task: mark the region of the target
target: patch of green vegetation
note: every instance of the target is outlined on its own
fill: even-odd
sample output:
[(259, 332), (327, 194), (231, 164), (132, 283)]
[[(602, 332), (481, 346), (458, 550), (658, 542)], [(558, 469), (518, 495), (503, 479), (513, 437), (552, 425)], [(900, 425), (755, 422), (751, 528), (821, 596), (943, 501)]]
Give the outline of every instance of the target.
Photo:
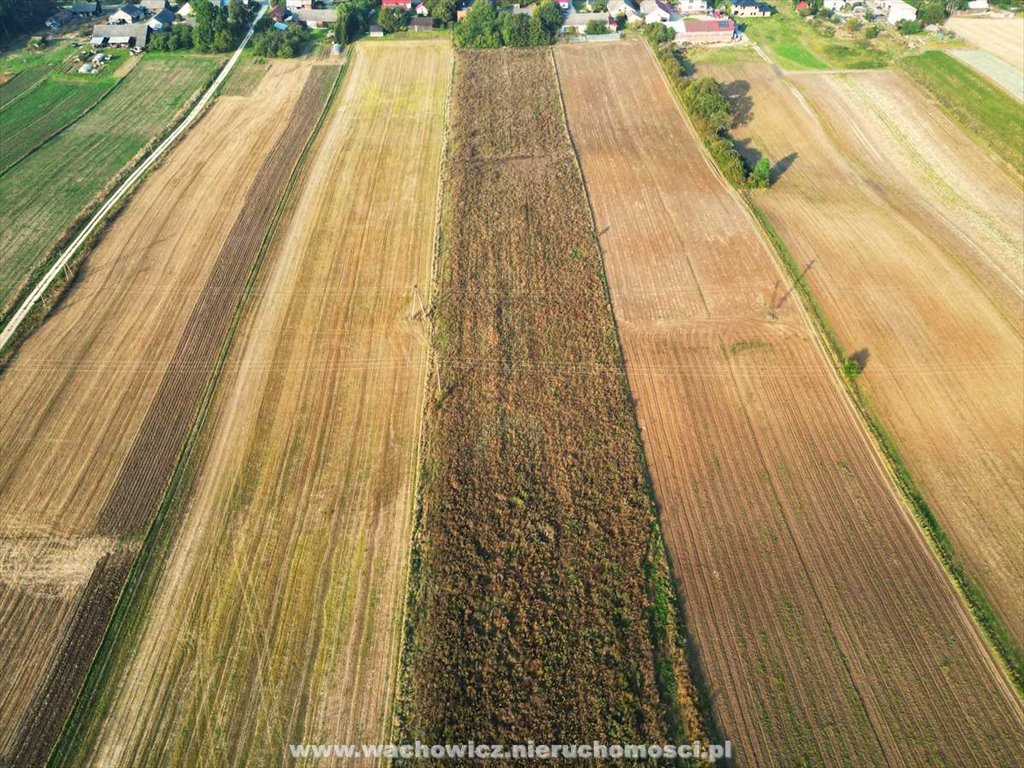
[(248, 57), (238, 63), (221, 88), (220, 93), (226, 96), (247, 96), (253, 93), (265, 75), (268, 70), (269, 66), (266, 62)]
[(173, 61), (149, 58), (148, 53), (110, 94), (90, 112), (24, 158), (2, 176), (3, 192), (0, 202), (0, 315), (8, 311), (34, 275), (44, 267), (61, 238), (130, 165), (133, 159), (167, 132), (177, 114), (212, 79), (219, 59), (211, 57), (177, 57)]
[(1024, 132), (1024, 106), (991, 82), (962, 63), (940, 51), (929, 51), (903, 59), (899, 65), (910, 77), (932, 95), (949, 117), (962, 126), (966, 132), (986, 145), (1019, 175), (1024, 176), (1024, 144), (1020, 141)]
[(745, 32), (753, 40), (762, 45), (783, 68), (796, 70), (857, 69), (873, 69), (886, 66), (893, 56), (878, 40), (837, 38), (834, 25), (824, 21), (811, 23), (796, 14), (792, 9), (782, 4), (778, 13), (768, 18), (746, 20)]
[(56, 78), (50, 77), (0, 112), (0, 133), (4, 138), (0, 145), (0, 175), (50, 138), (81, 117), (94, 106), (115, 86), (116, 80), (109, 78)]

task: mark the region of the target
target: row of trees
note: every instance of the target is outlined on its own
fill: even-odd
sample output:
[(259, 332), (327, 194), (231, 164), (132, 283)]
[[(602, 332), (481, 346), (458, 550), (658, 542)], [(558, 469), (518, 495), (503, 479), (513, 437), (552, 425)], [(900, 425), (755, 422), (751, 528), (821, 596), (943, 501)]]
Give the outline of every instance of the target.
[(38, 30), (49, 16), (56, 12), (58, 6), (51, 0), (0, 0), (0, 39), (8, 39), (17, 35)]
[(562, 12), (555, 3), (548, 0), (540, 3), (532, 15), (501, 12), (488, 0), (477, 0), (470, 9), (463, 20), (455, 29), (455, 43), (461, 48), (496, 48), (504, 45), (512, 47), (527, 47), (553, 44), (563, 22)]

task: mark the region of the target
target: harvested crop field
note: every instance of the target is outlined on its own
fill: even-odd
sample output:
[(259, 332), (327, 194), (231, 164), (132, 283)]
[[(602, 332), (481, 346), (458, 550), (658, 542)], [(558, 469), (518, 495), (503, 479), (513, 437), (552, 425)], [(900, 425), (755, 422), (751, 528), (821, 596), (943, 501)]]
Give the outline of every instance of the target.
[[(153, 558), (157, 565), (132, 616), (68, 762), (87, 765), (196, 765), (210, 761), (211, 743), (238, 765), (279, 765), (289, 742), (326, 741), (375, 743), (384, 739), (390, 720), (410, 549), (415, 471), (428, 342), (413, 288), (427, 289), (433, 251), (446, 92), (452, 55), (447, 42), (389, 43), (357, 45), (342, 85), (293, 192), (247, 305), (208, 419), (169, 514), (170, 533)], [(272, 70), (259, 88), (274, 82)]]
[(593, 739), (662, 742), (684, 731), (676, 701), (660, 694), (688, 683), (675, 655), (671, 589), (665, 587), (663, 546), (654, 521), (589, 208), (565, 126), (550, 50), (460, 52), (456, 64), (436, 300), (432, 303), (433, 401), (427, 406), (417, 535), (403, 671), (402, 735), (428, 743), (473, 739), (478, 743), (549, 742), (587, 743)]
[[(629, 375), (672, 563), (680, 588), (693, 649), (721, 735), (734, 741), (738, 765), (917, 765), (943, 761), (983, 766), (998, 763), (1015, 752), (1024, 729), (1024, 709), (887, 476), (806, 315), (736, 195), (711, 166), (648, 51), (639, 43), (558, 48), (557, 61), (571, 130), (595, 213)], [(634, 73), (629, 90), (613, 87), (624, 70)]]
[(946, 21), (944, 25), (972, 44), (1002, 59), (1020, 71), (1024, 71), (1024, 17), (994, 19), (972, 18), (953, 16)]
[(752, 121), (735, 132), (775, 158), (796, 155), (770, 192), (755, 199), (799, 262), (816, 261), (808, 279), (846, 350), (867, 349), (869, 357), (861, 383), (896, 442), (913, 477), (967, 565), (1006, 622), (1018, 646), (1024, 643), (1024, 517), (1024, 411), (1021, 392), (1024, 352), (1021, 334), (1024, 288), (1024, 211), (1021, 188), (895, 72), (792, 81), (778, 77), (765, 65), (703, 69), (727, 83), (743, 82), (753, 103)]
[[(0, 760), (31, 766), (44, 758), (77, 691), (167, 480), (168, 456), (180, 450), (180, 419), (190, 420), (211, 361), (187, 369), (176, 349), (187, 348), (199, 312), (208, 331), (221, 322), (220, 337), (237, 301), (237, 287), (217, 278), (224, 275), (222, 255), (242, 222), (248, 221), (257, 246), (267, 223), (244, 196), (261, 172), (266, 176), (253, 194), (272, 198), (283, 190), (290, 168), (284, 169), (283, 180), (266, 175), (266, 161), (288, 151), (276, 139), (301, 125), (289, 120), (309, 68), (287, 63), (276, 68), (279, 78), (247, 99), (221, 99), (142, 186), (83, 265), (73, 288), (48, 320), (25, 343), (0, 377), (0, 470), (0, 628), (0, 667), (19, 671), (0, 679)], [(179, 398), (168, 398), (167, 380), (191, 370), (194, 388)], [(166, 443), (149, 447), (149, 463), (137, 462), (139, 441), (162, 435)], [(156, 435), (149, 431), (160, 408), (172, 418)], [(230, 252), (251, 261), (256, 254), (234, 245)], [(254, 148), (248, 131), (259, 131), (264, 141)], [(216, 308), (230, 309), (227, 318), (213, 318)]]
[[(4, 193), (0, 198), (0, 316), (7, 312), (64, 233), (93, 201), (148, 143), (162, 135), (189, 100), (209, 81), (219, 63), (217, 59), (191, 56), (151, 59), (147, 57), (92, 111), (1, 176)], [(34, 98), (31, 92), (7, 109), (16, 110), (23, 101)]]

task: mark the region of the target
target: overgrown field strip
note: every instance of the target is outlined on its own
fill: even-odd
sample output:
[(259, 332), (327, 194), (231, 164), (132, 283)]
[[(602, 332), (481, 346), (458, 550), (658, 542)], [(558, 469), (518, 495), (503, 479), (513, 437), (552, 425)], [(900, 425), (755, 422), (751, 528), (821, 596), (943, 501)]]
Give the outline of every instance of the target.
[[(276, 78), (250, 98), (221, 100), (141, 188), (83, 266), (75, 286), (51, 318), (25, 343), (0, 379), (0, 564), (0, 668), (13, 671), (0, 677), (0, 760), (19, 765), (37, 763), (49, 749), (99, 639), (140, 541), (117, 531), (97, 536), (111, 492), (173, 360), (173, 353), (243, 207), (241, 191), (250, 189), (269, 155), (283, 151), (276, 139), (303, 123), (289, 120), (309, 68), (289, 63), (275, 68)], [(279, 194), (288, 176), (262, 179), (252, 196)], [(179, 400), (164, 404), (190, 415), (196, 406)], [(264, 141), (254, 149), (248, 131), (257, 131)], [(152, 476), (150, 482), (162, 489), (167, 477)], [(68, 690), (54, 690), (54, 682), (64, 678)]]
[(308, 741), (379, 742), (389, 725), (409, 558), (416, 458), (427, 358), (423, 318), (413, 318), (415, 284), (427, 291), (434, 240), (446, 92), (452, 53), (446, 42), (358, 44), (341, 92), (318, 139), (263, 266), (185, 482), (169, 513), (176, 530), (154, 554), (155, 568), (128, 623), (69, 763), (88, 765), (272, 765), (282, 763), (288, 744)]
[(765, 65), (709, 68), (721, 80), (749, 83), (754, 119), (736, 132), (777, 158), (797, 151), (798, 157), (770, 192), (755, 199), (800, 263), (817, 260), (808, 278), (842, 344), (851, 351), (866, 348), (870, 356), (861, 382), (939, 521), (1008, 626), (1018, 649), (1024, 642), (1024, 416), (1021, 388), (1024, 377), (1024, 343), (1021, 338), (1024, 280), (1024, 191), (898, 74), (886, 73), (800, 80), (793, 86)]
[(590, 212), (565, 125), (551, 52), (508, 50), (458, 54), (454, 82), (438, 283), (432, 309), (434, 355), (441, 387), (427, 409), (419, 513), (400, 713), (404, 737), (431, 743), (474, 739), (477, 743), (627, 741), (663, 742), (684, 732), (674, 692), (687, 686), (685, 667), (677, 656), (672, 594), (645, 476)]
[[(145, 58), (130, 73), (114, 92), (91, 112), (3, 175), (4, 194), (0, 198), (0, 315), (7, 312), (64, 233), (143, 147), (163, 133), (188, 100), (207, 82), (215, 70), (218, 60), (195, 57)], [(31, 101), (34, 93), (23, 97)]]
[[(1024, 731), (1022, 706), (883, 470), (802, 309), (788, 289), (739, 199), (711, 167), (653, 60), (641, 43), (559, 48), (557, 58), (569, 119), (600, 230), (614, 306), (672, 563), (685, 599), (687, 626), (720, 730), (738, 746), (737, 765), (918, 765), (939, 761), (980, 766), (998, 764), (1014, 753)], [(628, 90), (614, 87), (623, 71), (635, 73)]]
[(117, 82), (108, 78), (82, 81), (48, 80), (4, 110), (0, 111), (0, 183), (6, 184), (3, 175), (9, 168), (56, 133), (79, 118), (87, 110), (96, 104)]

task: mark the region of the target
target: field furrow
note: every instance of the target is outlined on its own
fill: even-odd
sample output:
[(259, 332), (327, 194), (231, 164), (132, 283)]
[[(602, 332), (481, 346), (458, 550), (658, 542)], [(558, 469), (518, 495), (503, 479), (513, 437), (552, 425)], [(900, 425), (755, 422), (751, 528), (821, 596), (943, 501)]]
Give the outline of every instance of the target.
[[(572, 135), (580, 157), (603, 246), (611, 293), (661, 516), (696, 655), (722, 735), (735, 741), (738, 765), (918, 765), (941, 760), (981, 766), (997, 763), (1016, 750), (1024, 730), (1024, 710), (889, 480), (810, 324), (739, 199), (711, 166), (649, 53), (641, 43), (562, 47), (556, 56)], [(628, 89), (614, 87), (624, 70), (634, 73)]]
[[(248, 206), (240, 190), (249, 190), (279, 136), (283, 135), (309, 68), (287, 63), (276, 69), (276, 82), (250, 98), (221, 100), (138, 192), (83, 265), (74, 286), (51, 316), (18, 352), (0, 378), (0, 432), (5, 449), (0, 455), (0, 563), (0, 624), (37, 639), (32, 645), (0, 644), (0, 667), (22, 671), (0, 681), (0, 756), (21, 765), (33, 764), (52, 744), (108, 620), (128, 570), (111, 564), (130, 561), (167, 480), (166, 471), (146, 477), (152, 491), (128, 528), (107, 525), (113, 490), (134, 465), (126, 462), (152, 410), (173, 409), (175, 418), (190, 418), (196, 407), (194, 387), (191, 402), (167, 400), (161, 383), (181, 372), (173, 355), (202, 296), (209, 312), (220, 302), (236, 302), (237, 294), (207, 290), (232, 228)], [(62, 567), (42, 569), (28, 584), (20, 574), (39, 562), (59, 563)], [(268, 141), (255, 150), (246, 137), (248, 130), (259, 130)], [(27, 599), (39, 600), (46, 610), (30, 617), (23, 609)], [(252, 194), (273, 197), (275, 189), (265, 180)], [(209, 364), (192, 373), (202, 387)], [(162, 438), (172, 442), (181, 435), (166, 431)], [(99, 572), (102, 585), (86, 587)], [(278, 198), (288, 173), (277, 185)], [(266, 221), (249, 221), (265, 230)]]
[(70, 763), (87, 765), (274, 765), (286, 761), (289, 743), (315, 741), (378, 743), (389, 726), (409, 558), (414, 477), (426, 362), (426, 339), (421, 318), (414, 318), (414, 285), (426, 290), (433, 251), (446, 89), (453, 55), (446, 42), (360, 44), (292, 195), (257, 280), (187, 475), (170, 511), (173, 529), (154, 558), (158, 564), (126, 631)]

